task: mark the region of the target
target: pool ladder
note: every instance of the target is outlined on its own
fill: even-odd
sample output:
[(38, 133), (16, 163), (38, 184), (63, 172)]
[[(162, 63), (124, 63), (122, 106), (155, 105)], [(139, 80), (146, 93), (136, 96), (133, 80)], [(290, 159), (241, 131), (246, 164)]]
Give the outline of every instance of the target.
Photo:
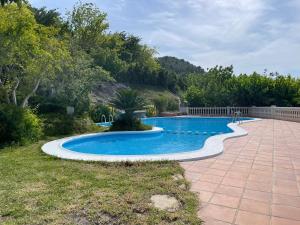
[(233, 113), (232, 119), (232, 123), (236, 123), (234, 122), (240, 123), (241, 119), (240, 120), (241, 114), (241, 112), (239, 111), (237, 111)]

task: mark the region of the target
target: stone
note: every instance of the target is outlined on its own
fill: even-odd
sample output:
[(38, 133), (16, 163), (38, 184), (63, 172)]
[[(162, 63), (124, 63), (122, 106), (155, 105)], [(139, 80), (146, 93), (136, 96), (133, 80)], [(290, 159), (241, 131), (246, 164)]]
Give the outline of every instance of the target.
[(168, 196), (170, 195), (154, 195), (151, 197), (151, 201), (155, 208), (157, 208), (161, 210), (164, 210), (169, 212), (173, 212), (177, 211), (180, 207), (180, 204), (178, 200), (174, 197)]
[(187, 188), (185, 184), (181, 184), (179, 187), (180, 189), (184, 190), (188, 189)]
[(173, 180), (177, 181), (180, 180), (184, 179), (184, 177), (180, 174), (176, 174), (172, 176)]

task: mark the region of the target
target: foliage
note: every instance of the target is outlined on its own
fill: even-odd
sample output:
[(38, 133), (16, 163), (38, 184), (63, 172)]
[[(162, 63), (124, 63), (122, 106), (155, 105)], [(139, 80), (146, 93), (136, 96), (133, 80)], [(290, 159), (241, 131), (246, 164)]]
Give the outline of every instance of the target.
[(45, 7), (39, 8), (30, 7), (30, 10), (33, 12), (36, 22), (45, 26), (52, 26), (57, 28), (61, 28), (65, 26), (64, 22), (62, 20), (59, 12), (55, 9), (53, 9), (47, 10)]
[(38, 117), (29, 109), (23, 109), (16, 106), (10, 105), (0, 105), (0, 145), (5, 144), (15, 143), (20, 144), (24, 144), (36, 141), (42, 136), (42, 123)]
[(109, 130), (112, 131), (137, 131), (150, 130), (153, 128), (149, 125), (143, 124), (140, 119), (133, 116), (131, 116), (127, 114), (121, 114), (112, 124)]
[(167, 110), (168, 102), (168, 98), (167, 98), (163, 96), (159, 96), (159, 97), (153, 99), (154, 104), (159, 114)]
[(160, 65), (165, 69), (176, 74), (181, 75), (186, 75), (195, 73), (198, 74), (203, 74), (205, 73), (204, 69), (199, 66), (196, 66), (182, 59), (179, 59), (175, 57), (167, 56), (162, 57), (158, 58)]
[(44, 129), (45, 135), (50, 136), (67, 135), (84, 133), (89, 132), (97, 132), (101, 131), (101, 128), (95, 125), (93, 121), (92, 122), (88, 116), (86, 116), (74, 117), (69, 115), (63, 114), (57, 114), (54, 113), (50, 114), (46, 114), (41, 116), (44, 122)]
[(91, 3), (80, 3), (75, 5), (72, 11), (68, 13), (68, 22), (69, 28), (71, 32), (73, 44), (80, 47), (83, 50), (89, 52), (96, 46), (102, 43), (105, 38), (105, 32), (109, 26), (106, 20), (107, 15), (99, 10), (96, 6)]
[(134, 90), (130, 89), (121, 89), (116, 95), (115, 99), (112, 102), (112, 104), (115, 108), (126, 111), (125, 112), (125, 114), (132, 115), (134, 111), (142, 109), (145, 105), (145, 102), (143, 98), (139, 96), (138, 92)]
[(63, 69), (57, 78), (53, 82), (55, 89), (55, 94), (56, 98), (59, 98), (64, 106), (71, 106), (75, 107), (75, 114), (82, 114), (88, 110), (90, 105), (90, 100), (89, 95), (91, 91), (98, 82), (107, 81), (111, 79), (108, 73), (100, 67), (93, 65), (93, 59), (87, 54), (83, 52), (73, 51), (71, 60), (66, 63)]
[(173, 98), (169, 98), (168, 101), (167, 107), (167, 111), (172, 111), (170, 112), (174, 111), (178, 111), (179, 109), (179, 104), (178, 99)]
[(157, 115), (156, 108), (154, 105), (149, 105), (145, 107), (146, 109), (146, 116), (149, 117), (153, 117)]
[(7, 4), (14, 3), (15, 3), (20, 7), (23, 2), (27, 3), (26, 2), (28, 1), (22, 0), (0, 0), (0, 3), (2, 7)]
[[(7, 103), (26, 107), (30, 98), (35, 94), (41, 83), (52, 79), (55, 74), (61, 70), (62, 63), (68, 56), (68, 52), (63, 41), (56, 38), (58, 30), (52, 27), (48, 27), (41, 25), (36, 22), (33, 13), (25, 6), (18, 8), (15, 4), (0, 7), (0, 50), (0, 83), (1, 89), (5, 92)], [(22, 104), (18, 104), (18, 100), (22, 100)]]
[(288, 76), (276, 75), (275, 77), (271, 74), (268, 76), (255, 73), (249, 75), (243, 74), (237, 76), (233, 74), (233, 67), (216, 67), (211, 69), (204, 75), (193, 74), (188, 76), (188, 88), (185, 94), (185, 98), (190, 106), (267, 106), (271, 105), (284, 106), (299, 106), (300, 101), (300, 84), (299, 80)]
[(177, 99), (168, 97), (163, 95), (157, 97), (152, 100), (159, 114), (166, 111), (178, 111), (179, 107), (179, 103)]
[(114, 117), (114, 114), (112, 108), (106, 105), (101, 104), (99, 105), (93, 106), (91, 110), (90, 111), (90, 116), (93, 121), (97, 123), (100, 122), (105, 122), (102, 119), (103, 114), (108, 122), (111, 116)]
[(135, 114), (134, 116), (134, 111), (142, 109), (145, 105), (145, 102), (143, 98), (139, 96), (138, 92), (130, 89), (121, 89), (117, 94), (115, 99), (112, 102), (113, 106), (116, 108), (124, 111), (124, 113), (119, 116), (112, 124), (110, 128), (111, 131), (120, 130), (146, 130), (151, 129), (151, 126), (148, 126), (141, 123), (140, 119), (136, 118)]

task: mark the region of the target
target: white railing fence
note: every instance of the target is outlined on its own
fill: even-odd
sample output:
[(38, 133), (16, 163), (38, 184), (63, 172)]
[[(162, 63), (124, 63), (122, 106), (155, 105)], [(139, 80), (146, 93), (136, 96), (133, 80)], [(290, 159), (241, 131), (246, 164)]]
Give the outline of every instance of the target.
[(254, 117), (263, 118), (267, 118), (292, 121), (300, 122), (300, 107), (250, 107), (249, 110), (249, 116)]
[(180, 112), (188, 115), (207, 116), (232, 116), (236, 112), (241, 112), (241, 116), (247, 116), (261, 118), (268, 118), (273, 119), (286, 120), (300, 122), (300, 107), (276, 107), (272, 106), (270, 107), (180, 107)]

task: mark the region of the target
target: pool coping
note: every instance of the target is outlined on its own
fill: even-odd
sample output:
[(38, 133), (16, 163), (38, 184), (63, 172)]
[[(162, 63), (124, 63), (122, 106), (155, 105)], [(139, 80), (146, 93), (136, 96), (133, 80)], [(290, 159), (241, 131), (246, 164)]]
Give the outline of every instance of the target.
[[(133, 131), (111, 132), (94, 133), (90, 134), (80, 135), (69, 137), (48, 142), (42, 146), (42, 151), (47, 154), (53, 156), (64, 159), (76, 160), (91, 161), (104, 161), (111, 162), (134, 161), (161, 161), (166, 160), (187, 161), (203, 159), (216, 156), (222, 153), (224, 148), (223, 141), (229, 138), (244, 136), (249, 133), (238, 125), (244, 123), (253, 122), (261, 120), (261, 119), (254, 118), (250, 120), (241, 121), (237, 123), (230, 123), (226, 125), (234, 131), (231, 133), (221, 134), (212, 136), (208, 138), (205, 142), (203, 147), (197, 150), (193, 151), (178, 153), (161, 154), (149, 155), (107, 155), (86, 153), (82, 153), (69, 150), (61, 146), (64, 144), (64, 143), (75, 139), (88, 137), (99, 136), (103, 136), (119, 134), (134, 134), (151, 133), (162, 132), (164, 129), (154, 126), (152, 130), (144, 131)], [(178, 117), (190, 118), (194, 118), (197, 116), (178, 116)]]

